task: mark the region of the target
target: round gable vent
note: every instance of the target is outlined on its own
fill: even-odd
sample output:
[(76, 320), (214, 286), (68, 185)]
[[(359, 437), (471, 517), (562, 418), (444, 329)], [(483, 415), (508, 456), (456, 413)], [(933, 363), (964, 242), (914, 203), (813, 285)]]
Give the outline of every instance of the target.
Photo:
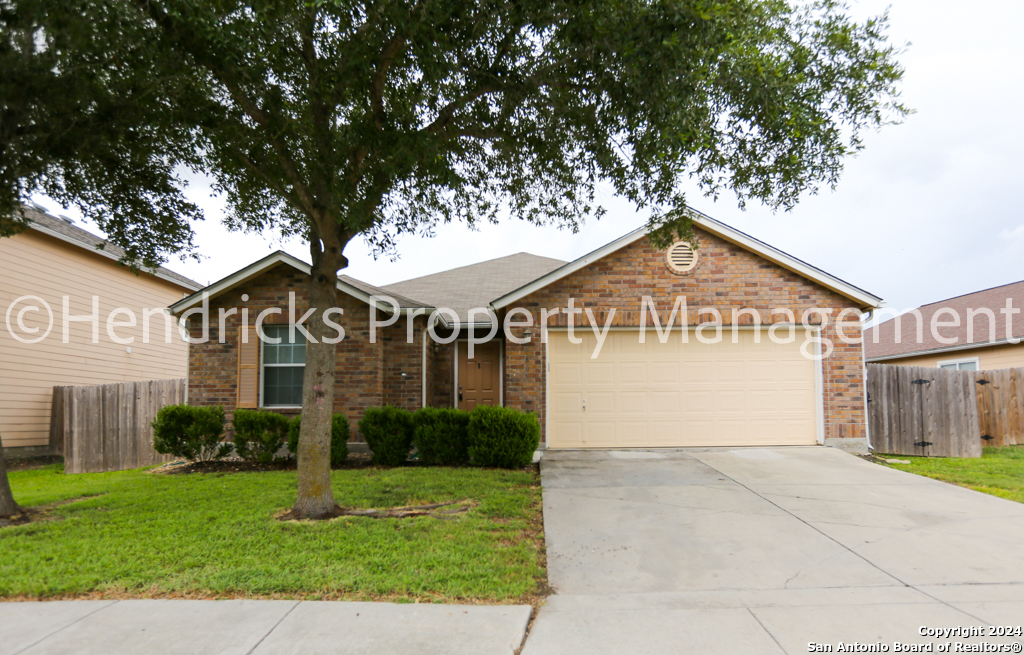
[(694, 269), (698, 261), (698, 254), (687, 241), (678, 241), (668, 248), (666, 255), (666, 262), (669, 269), (676, 273), (685, 273)]

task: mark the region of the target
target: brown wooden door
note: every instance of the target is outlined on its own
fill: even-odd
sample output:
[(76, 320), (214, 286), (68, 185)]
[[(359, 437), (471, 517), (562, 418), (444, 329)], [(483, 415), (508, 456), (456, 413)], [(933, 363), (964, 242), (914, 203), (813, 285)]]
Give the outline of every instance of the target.
[(458, 409), (471, 410), (478, 405), (500, 405), (500, 342), (495, 340), (484, 344), (475, 345), (473, 359), (468, 359), (468, 345), (464, 342), (459, 343), (457, 403)]

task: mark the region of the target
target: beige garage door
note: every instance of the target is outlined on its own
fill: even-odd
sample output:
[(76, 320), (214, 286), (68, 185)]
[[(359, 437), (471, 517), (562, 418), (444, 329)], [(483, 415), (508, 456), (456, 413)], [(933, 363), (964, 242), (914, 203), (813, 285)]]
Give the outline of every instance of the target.
[(664, 345), (653, 331), (648, 329), (646, 343), (640, 344), (638, 330), (610, 331), (596, 360), (590, 358), (596, 344), (595, 336), (576, 330), (583, 343), (571, 344), (565, 331), (549, 332), (549, 448), (615, 448), (769, 445), (805, 445), (817, 443), (816, 362), (801, 355), (800, 346), (806, 336), (801, 329), (794, 343), (773, 343), (766, 331), (740, 330), (735, 344), (730, 330), (724, 330), (722, 343), (708, 344), (699, 342), (691, 330), (685, 344), (676, 330)]

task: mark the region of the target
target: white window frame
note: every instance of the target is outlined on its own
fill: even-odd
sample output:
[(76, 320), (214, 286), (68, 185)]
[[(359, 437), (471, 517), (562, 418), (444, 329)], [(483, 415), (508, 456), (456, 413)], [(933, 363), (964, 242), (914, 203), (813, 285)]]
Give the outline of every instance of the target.
[[(268, 405), (264, 404), (264, 392), (266, 376), (264, 373), (266, 367), (281, 367), (300, 368), (304, 369), (306, 365), (304, 361), (301, 365), (292, 363), (282, 364), (278, 363), (274, 364), (265, 364), (264, 349), (266, 342), (260, 338), (259, 372), (260, 380), (259, 403), (259, 408), (274, 409), (302, 409), (301, 403), (297, 405)], [(264, 324), (263, 328), (274, 327), (289, 327), (284, 324)]]
[(942, 360), (938, 361), (936, 366), (939, 368), (943, 368), (945, 366), (956, 364), (957, 366), (956, 370), (962, 370), (959, 365), (967, 363), (974, 363), (976, 368), (974, 370), (979, 371), (981, 370), (980, 361), (980, 357), (975, 356), (975, 357), (960, 358), (954, 359)]

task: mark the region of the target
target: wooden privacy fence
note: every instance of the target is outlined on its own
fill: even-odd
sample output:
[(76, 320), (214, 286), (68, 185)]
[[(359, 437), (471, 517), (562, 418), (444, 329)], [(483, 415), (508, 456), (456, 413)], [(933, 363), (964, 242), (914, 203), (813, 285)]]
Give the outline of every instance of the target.
[(1005, 369), (975, 372), (979, 418), (980, 438), (985, 446), (1024, 445), (1024, 368)]
[(979, 457), (983, 446), (1024, 445), (1024, 369), (1020, 368), (977, 372), (894, 365), (868, 364), (869, 422), (872, 444), (876, 451), (885, 453), (930, 456)]
[(973, 372), (909, 366), (868, 364), (869, 426), (872, 445), (876, 452), (924, 456), (981, 457), (978, 405), (975, 380)]
[(151, 423), (160, 409), (166, 405), (183, 403), (185, 399), (185, 382), (182, 378), (89, 386), (67, 387), (54, 387), (51, 419), (51, 444), (56, 452), (64, 452), (65, 473), (80, 473), (124, 470), (171, 461), (173, 457), (159, 454), (152, 448), (153, 432)]

